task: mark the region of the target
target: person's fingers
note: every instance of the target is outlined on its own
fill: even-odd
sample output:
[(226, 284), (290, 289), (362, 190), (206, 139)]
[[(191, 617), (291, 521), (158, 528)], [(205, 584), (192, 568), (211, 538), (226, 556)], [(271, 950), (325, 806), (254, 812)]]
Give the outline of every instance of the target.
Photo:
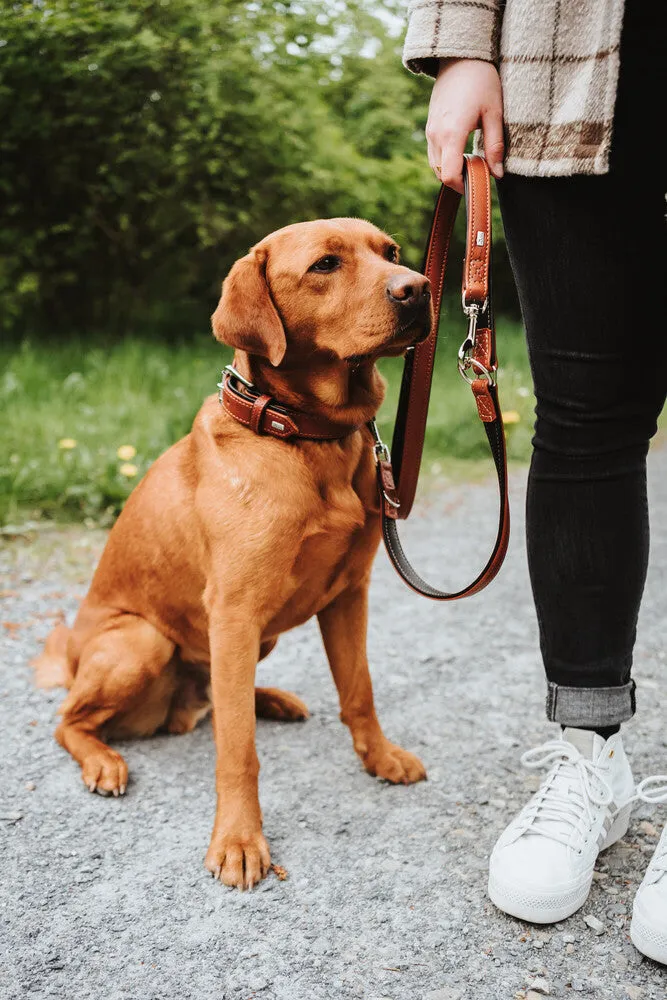
[(463, 158), (468, 135), (461, 132), (449, 132), (441, 136), (441, 152), (439, 177), (442, 183), (461, 194), (464, 192), (463, 179)]
[(498, 111), (488, 111), (482, 112), (481, 119), (484, 142), (484, 152), (491, 174), (496, 178), (501, 178), (504, 172), (503, 163), (505, 149), (502, 112)]

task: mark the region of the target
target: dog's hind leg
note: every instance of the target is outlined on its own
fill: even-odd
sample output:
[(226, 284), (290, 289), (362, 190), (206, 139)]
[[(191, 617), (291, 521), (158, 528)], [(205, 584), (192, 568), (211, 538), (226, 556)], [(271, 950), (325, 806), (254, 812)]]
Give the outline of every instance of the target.
[[(255, 687), (255, 713), (257, 717), (282, 721), (301, 721), (309, 717), (309, 712), (307, 706), (295, 694), (275, 688), (265, 688)], [(259, 660), (264, 659), (273, 650), (278, 640), (274, 638), (261, 643)]]
[(299, 721), (307, 719), (309, 715), (308, 709), (304, 702), (293, 693), (275, 688), (261, 688), (255, 687), (255, 711), (257, 717), (285, 721)]
[(166, 724), (166, 730), (173, 734), (184, 734), (192, 731), (200, 721), (208, 715), (212, 709), (210, 685), (208, 675), (196, 671), (186, 672), (181, 664), (178, 683), (172, 699)]
[[(99, 731), (106, 726), (123, 729), (123, 721), (136, 716), (140, 704), (145, 703), (151, 715), (153, 729), (165, 721), (173, 693), (161, 676), (172, 660), (175, 645), (144, 619), (134, 615), (126, 614), (118, 617), (104, 630), (97, 633), (84, 647), (70, 692), (61, 708), (62, 721), (56, 729), (56, 739), (81, 765), (83, 781), (90, 790), (103, 794), (123, 794), (127, 783), (127, 767), (122, 757), (103, 742)], [(151, 691), (155, 686), (164, 704), (162, 719), (158, 717)]]
[(46, 688), (62, 686), (67, 688), (71, 686), (74, 676), (67, 649), (70, 631), (64, 623), (59, 623), (52, 631), (47, 638), (42, 652), (32, 660), (31, 665), (35, 671), (35, 686)]

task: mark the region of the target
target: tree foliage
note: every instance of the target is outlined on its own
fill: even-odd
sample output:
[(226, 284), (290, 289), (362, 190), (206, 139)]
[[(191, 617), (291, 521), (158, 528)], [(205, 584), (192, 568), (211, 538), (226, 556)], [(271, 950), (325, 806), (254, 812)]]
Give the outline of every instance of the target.
[[(297, 220), (337, 215), (364, 216), (398, 236), (411, 263), (418, 264), (436, 187), (426, 162), (423, 134), (430, 85), (408, 74), (400, 65), (400, 42), (363, 0), (56, 0), (22, 1), (0, 9), (0, 290), (2, 327), (21, 331), (116, 330), (156, 327), (164, 333), (208, 315), (222, 274), (253, 242), (277, 227)], [(404, 5), (388, 2), (382, 8), (399, 10)]]

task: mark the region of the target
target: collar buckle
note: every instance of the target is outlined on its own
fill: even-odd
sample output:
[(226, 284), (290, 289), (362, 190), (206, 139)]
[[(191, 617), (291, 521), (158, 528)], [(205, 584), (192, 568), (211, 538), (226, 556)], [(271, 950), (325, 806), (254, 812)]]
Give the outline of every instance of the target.
[(249, 381), (243, 376), (242, 376), (234, 366), (230, 364), (225, 366), (221, 373), (221, 381), (217, 383), (219, 404), (222, 404), (223, 400), (223, 391), (225, 379), (225, 375), (232, 377), (244, 385), (248, 389), (255, 392), (255, 387), (253, 383)]

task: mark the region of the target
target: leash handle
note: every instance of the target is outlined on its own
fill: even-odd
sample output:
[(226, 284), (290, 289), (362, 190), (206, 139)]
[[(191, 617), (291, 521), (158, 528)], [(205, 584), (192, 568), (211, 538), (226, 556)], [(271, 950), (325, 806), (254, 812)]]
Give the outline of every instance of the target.
[(492, 238), (490, 177), (486, 161), (478, 155), (466, 155), (463, 170), (467, 227), (462, 286), (462, 307), (468, 319), (468, 333), (458, 353), (458, 371), (470, 386), (487, 435), (496, 470), (499, 492), (499, 520), (496, 541), (485, 567), (469, 585), (456, 592), (446, 592), (432, 586), (415, 571), (404, 553), (397, 531), (397, 520), (407, 518), (412, 508), (421, 464), (431, 388), (445, 276), (452, 234), (460, 199), (457, 193), (443, 185), (437, 198), (422, 270), (430, 281), (433, 306), (433, 324), (428, 338), (406, 354), (391, 452), (391, 457), (373, 424), (383, 536), (388, 554), (397, 572), (412, 589), (426, 597), (442, 601), (454, 600), (477, 593), (495, 577), (505, 557), (509, 539), (509, 510), (505, 440), (496, 382), (497, 360), (490, 274)]

